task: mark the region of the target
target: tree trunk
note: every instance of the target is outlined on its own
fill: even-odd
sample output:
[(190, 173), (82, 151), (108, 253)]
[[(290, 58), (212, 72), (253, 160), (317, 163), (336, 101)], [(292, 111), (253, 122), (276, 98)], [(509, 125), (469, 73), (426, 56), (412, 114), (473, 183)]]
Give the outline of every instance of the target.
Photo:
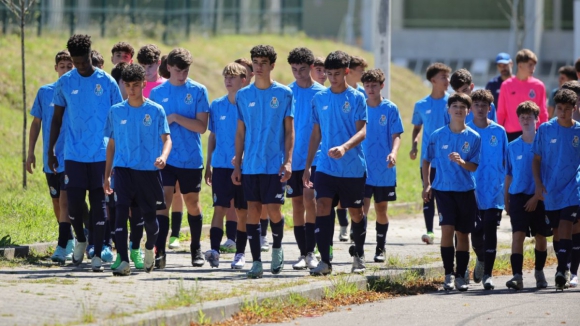
[(23, 128), (22, 135), (23, 139), (22, 144), (22, 174), (23, 178), (22, 182), (23, 188), (27, 188), (26, 161), (26, 142), (27, 120), (26, 88), (25, 65), (25, 48), (24, 44), (25, 38), (25, 32), (24, 28), (25, 24), (25, 16), (24, 12), (25, 4), (21, 2), (21, 6), (22, 10), (20, 16), (21, 55), (22, 73), (22, 84), (23, 106)]

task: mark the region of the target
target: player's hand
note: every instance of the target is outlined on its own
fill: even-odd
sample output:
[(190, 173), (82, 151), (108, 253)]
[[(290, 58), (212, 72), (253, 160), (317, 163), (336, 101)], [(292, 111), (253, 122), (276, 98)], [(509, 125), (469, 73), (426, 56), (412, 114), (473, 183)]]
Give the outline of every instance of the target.
[(158, 169), (163, 169), (166, 165), (166, 159), (163, 157), (161, 156), (157, 158), (154, 164)]
[(53, 171), (54, 174), (57, 174), (57, 169), (59, 165), (56, 157), (52, 151), (49, 151), (48, 158), (48, 164), (49, 168)]
[(232, 181), (234, 185), (241, 185), (241, 171), (239, 167), (235, 167), (231, 177)]
[(343, 157), (346, 151), (344, 147), (342, 146), (338, 146), (331, 148), (328, 152), (328, 156), (335, 159), (339, 159)]
[(167, 117), (167, 120), (168, 124), (172, 124), (172, 123), (176, 122), (177, 118), (176, 120), (176, 115), (174, 112), (173, 114), (169, 114)]
[(525, 211), (528, 212), (532, 212), (536, 210), (537, 204), (539, 200), (539, 198), (538, 197), (534, 195), (533, 197), (528, 200), (524, 206)]
[(311, 172), (310, 168), (304, 170), (303, 177), (302, 179), (304, 187), (308, 188), (312, 188), (313, 187), (313, 183), (310, 180), (311, 176)]
[(387, 156), (386, 160), (388, 163), (388, 168), (391, 168), (395, 166), (396, 165), (397, 155), (395, 153), (391, 153)]
[(31, 174), (33, 174), (33, 168), (36, 169), (36, 159), (34, 153), (32, 153), (28, 155), (26, 162), (26, 170)]
[(547, 192), (543, 184), (541, 182), (540, 184), (536, 184), (535, 194), (534, 197), (535, 197), (539, 200), (544, 200), (544, 194), (547, 193)]
[(422, 194), (423, 199), (425, 203), (429, 202), (432, 198), (432, 190), (431, 185), (428, 185), (424, 187)]
[(206, 169), (204, 177), (206, 185), (211, 186), (212, 184), (212, 171), (210, 166), (209, 165)]
[(415, 160), (417, 156), (418, 151), (415, 147), (415, 149), (411, 149), (411, 150), (409, 154), (411, 160)]
[(457, 163), (458, 165), (462, 165), (466, 163), (465, 162), (461, 157), (460, 154), (456, 152), (453, 152), (449, 154), (448, 157), (451, 161)]
[(110, 177), (107, 178), (106, 177), (104, 183), (103, 188), (106, 195), (111, 195), (113, 193), (113, 189), (110, 186)]
[(291, 163), (285, 163), (280, 167), (278, 175), (281, 176), (280, 182), (285, 182), (289, 180), (292, 174), (291, 165)]

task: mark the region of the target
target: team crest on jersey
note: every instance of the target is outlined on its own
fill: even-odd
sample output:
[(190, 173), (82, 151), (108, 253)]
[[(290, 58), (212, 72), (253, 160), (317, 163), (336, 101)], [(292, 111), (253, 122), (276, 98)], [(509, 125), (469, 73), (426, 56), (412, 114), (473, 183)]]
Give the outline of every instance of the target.
[(580, 139), (579, 137), (575, 135), (572, 142), (573, 147), (578, 147), (580, 143)]
[(293, 190), (291, 186), (290, 185), (286, 185), (286, 192), (288, 195), (292, 195), (293, 194)]
[(347, 102), (349, 101), (345, 102), (342, 108), (342, 111), (345, 113), (349, 113), (351, 111), (351, 107), (349, 102)]
[(465, 142), (462, 147), (461, 149), (463, 153), (468, 153), (470, 150), (470, 146), (468, 142)]
[(69, 180), (68, 175), (65, 175), (64, 179), (64, 183), (67, 184), (69, 183)]
[(279, 106), (279, 102), (277, 98), (276, 97), (272, 97), (272, 100), (270, 102), (270, 107), (274, 109), (278, 108)]
[(100, 84), (96, 84), (95, 89), (94, 91), (95, 95), (100, 96), (103, 94), (103, 89), (101, 85)]
[(191, 94), (189, 93), (188, 93), (185, 98), (184, 101), (187, 105), (188, 103), (188, 105), (193, 103), (193, 98)]
[(152, 120), (149, 114), (145, 114), (145, 116), (143, 120), (143, 124), (148, 127), (149, 126), (151, 126), (152, 122)]
[(51, 196), (52, 194), (53, 196), (56, 195), (57, 192), (55, 188), (51, 186), (50, 189)]
[(495, 135), (492, 135), (490, 141), (490, 145), (493, 146), (497, 146), (498, 142), (498, 141)]
[(536, 97), (536, 93), (532, 88), (529, 93), (529, 97), (532, 99), (534, 99)]
[(387, 119), (385, 115), (381, 115), (379, 122), (379, 123), (381, 126), (385, 126), (387, 123)]

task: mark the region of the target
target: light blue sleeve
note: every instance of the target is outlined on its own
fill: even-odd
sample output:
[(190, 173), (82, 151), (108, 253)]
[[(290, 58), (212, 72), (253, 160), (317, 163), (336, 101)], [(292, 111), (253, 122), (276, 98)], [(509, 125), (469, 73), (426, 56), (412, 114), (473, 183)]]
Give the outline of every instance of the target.
[(542, 154), (542, 148), (543, 146), (542, 141), (542, 137), (545, 130), (544, 130), (545, 125), (543, 123), (539, 128), (535, 136), (532, 146), (532, 152), (536, 155), (541, 156)]
[(113, 112), (112, 108), (110, 108), (108, 114), (107, 119), (105, 123), (103, 135), (106, 137), (113, 139), (114, 139), (113, 128)]
[[(33, 116), (42, 120), (42, 106), (40, 97), (42, 96), (41, 94), (41, 90), (43, 89), (39, 89), (32, 107), (30, 113)], [(46, 123), (52, 123), (50, 122), (43, 122)]]
[(203, 87), (201, 87), (202, 90), (197, 102), (196, 109), (196, 113), (207, 113), (210, 111), (209, 104), (209, 99), (208, 95), (207, 88)]
[(389, 127), (390, 133), (391, 135), (404, 132), (404, 129), (401, 118), (400, 113), (396, 105), (393, 105), (393, 111), (391, 115), (390, 128)]
[(488, 118), (493, 121), (497, 123), (497, 111), (495, 106), (494, 103), (491, 103), (491, 109), (489, 113), (488, 114)]
[(509, 146), (506, 151), (506, 174), (510, 176), (513, 176), (512, 172), (511, 157), (512, 154), (510, 153)]
[(366, 101), (363, 96), (357, 96), (358, 101), (355, 116), (355, 120), (358, 121), (368, 121), (367, 112), (367, 106)]
[(414, 107), (414, 109), (412, 119), (412, 124), (416, 126), (419, 126), (423, 124), (422, 118), (419, 112), (418, 105), (418, 103), (416, 103)]
[(479, 165), (480, 159), (481, 143), (481, 139), (478, 135), (477, 137), (474, 137), (473, 146), (472, 151), (471, 149), (470, 154), (467, 158), (467, 161), (474, 163)]
[(120, 90), (119, 86), (118, 85), (112, 77), (110, 77), (111, 97), (111, 105), (113, 105), (122, 102), (123, 100)]
[(312, 115), (311, 115), (313, 123), (318, 125), (320, 124), (319, 120), (318, 111), (317, 111), (315, 98), (313, 98), (312, 101)]
[(59, 79), (55, 85), (55, 89), (53, 98), (52, 102), (56, 105), (63, 107), (66, 107), (66, 100), (63, 93), (62, 86), (62, 79)]
[(164, 134), (170, 134), (170, 129), (167, 120), (165, 112), (163, 109), (159, 109), (159, 127), (158, 125), (160, 136)]
[(438, 134), (439, 133), (434, 132), (429, 138), (429, 142), (427, 146), (427, 151), (426, 149), (425, 157), (421, 159), (423, 159), (429, 162), (432, 162), (435, 158), (435, 144), (434, 139), (437, 138)]
[(295, 113), (295, 107), (292, 91), (285, 96), (285, 99), (287, 103), (284, 115), (284, 117), (294, 117)]

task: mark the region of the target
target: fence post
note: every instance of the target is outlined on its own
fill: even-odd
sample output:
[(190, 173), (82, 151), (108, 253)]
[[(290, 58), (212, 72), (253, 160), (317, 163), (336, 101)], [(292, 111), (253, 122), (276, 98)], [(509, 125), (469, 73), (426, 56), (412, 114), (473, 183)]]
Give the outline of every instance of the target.
[(298, 3), (299, 13), (297, 13), (298, 18), (297, 27), (299, 31), (302, 31), (303, 29), (303, 15), (304, 11), (303, 2), (302, 0), (298, 0)]
[(136, 19), (135, 15), (136, 7), (136, 0), (132, 0), (131, 3), (130, 7), (131, 9), (130, 20), (131, 18), (131, 22), (134, 26), (136, 23)]
[(75, 25), (75, 18), (74, 14), (75, 0), (71, 0), (70, 2), (69, 11), (70, 11), (69, 15), (69, 25), (70, 35), (74, 35)]
[(260, 0), (260, 9), (258, 14), (259, 18), (259, 34), (261, 34), (263, 33), (264, 23), (264, 14), (266, 6), (265, 0)]
[(286, 2), (285, 0), (281, 0), (280, 7), (280, 35), (284, 35), (285, 16), (285, 8)]
[(100, 27), (100, 33), (101, 37), (105, 37), (106, 31), (106, 16), (107, 0), (101, 0), (101, 8)]
[(241, 1), (239, 0), (235, 0), (235, 6), (236, 10), (235, 15), (235, 32), (236, 34), (240, 34), (241, 7)]
[(39, 36), (39, 38), (42, 34), (42, 26), (43, 8), (43, 2), (44, 1), (40, 0), (38, 2), (39, 13), (38, 18), (37, 36)]
[(163, 38), (162, 36), (163, 43), (167, 44), (168, 34), (168, 29), (169, 19), (168, 14), (170, 7), (170, 1), (165, 1), (164, 14), (163, 23), (164, 27)]
[(186, 27), (185, 33), (187, 38), (189, 39), (190, 35), (190, 31), (191, 15), (191, 0), (185, 0), (185, 29)]
[(3, 35), (5, 35), (7, 34), (8, 16), (8, 9), (4, 6), (2, 6), (2, 31)]

